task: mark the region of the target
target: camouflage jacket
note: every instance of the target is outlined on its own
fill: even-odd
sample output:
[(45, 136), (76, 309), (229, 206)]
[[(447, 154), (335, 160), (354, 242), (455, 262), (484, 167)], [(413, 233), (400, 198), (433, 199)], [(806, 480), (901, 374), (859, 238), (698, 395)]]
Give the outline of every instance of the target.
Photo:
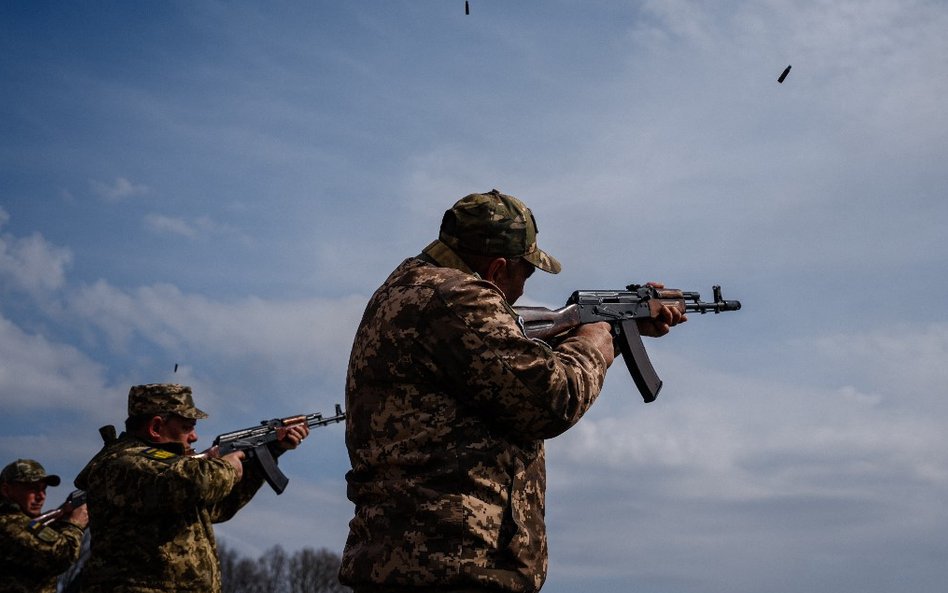
[(356, 505), (339, 573), (343, 582), (358, 589), (382, 591), (407, 587), (482, 587), (518, 593), (539, 591), (547, 574), (547, 547), (544, 516), (546, 474), (543, 442), (575, 425), (596, 399), (607, 371), (603, 355), (583, 341), (570, 337), (554, 348), (525, 337), (516, 315), (496, 286), (471, 273), (460, 259), (442, 246), (437, 261), (412, 258), (402, 263), (371, 298), (357, 332), (349, 364), (346, 388), (347, 419), (346, 438), (352, 469), (347, 474), (348, 498)]
[(0, 583), (0, 593), (55, 593), (58, 575), (64, 572), (78, 559), (84, 530), (66, 521), (57, 521), (45, 527), (33, 522), (16, 504), (4, 498), (0, 498)]
[(228, 520), (254, 496), (264, 480), (248, 469), (239, 483), (234, 467), (220, 459), (186, 457), (180, 444), (154, 445), (124, 434), (117, 441), (107, 446), (88, 463), (75, 481), (76, 487), (87, 490), (90, 520), (91, 554), (82, 574), (82, 591), (90, 593), (166, 593), (189, 592), (216, 593), (221, 590), (220, 572), (212, 524)]

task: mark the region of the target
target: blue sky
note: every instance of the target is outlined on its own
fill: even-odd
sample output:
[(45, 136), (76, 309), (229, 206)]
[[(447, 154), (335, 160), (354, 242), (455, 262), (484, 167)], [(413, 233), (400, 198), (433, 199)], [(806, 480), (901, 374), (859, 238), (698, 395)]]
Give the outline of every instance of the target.
[[(607, 289), (652, 279), (709, 296), (712, 283), (745, 304), (740, 313), (698, 318), (647, 347), (666, 386), (657, 402), (643, 405), (620, 361), (610, 372), (600, 401), (574, 430), (548, 443), (551, 568), (545, 591), (786, 592), (813, 591), (941, 591), (948, 578), (948, 447), (946, 269), (948, 114), (948, 5), (932, 1), (605, 2), (472, 0), (467, 17), (459, 0), (374, 2), (5, 2), (0, 7), (0, 451), (1, 458), (35, 457), (69, 482), (98, 447), (98, 426), (122, 422), (129, 385), (167, 380), (190, 384), (210, 418), (197, 427), (205, 445), (217, 434), (276, 416), (331, 409), (341, 400), (351, 338), (367, 298), (393, 267), (434, 239), (442, 212), (464, 194), (496, 188), (522, 198), (537, 214), (541, 244), (564, 263), (562, 275), (532, 277), (523, 303), (559, 306), (574, 289)], [(265, 492), (217, 535), (248, 554), (273, 546), (342, 548), (352, 507), (345, 498), (343, 427), (324, 427), (281, 463), (292, 482), (282, 497)], [(783, 85), (775, 80), (789, 63), (793, 68)]]

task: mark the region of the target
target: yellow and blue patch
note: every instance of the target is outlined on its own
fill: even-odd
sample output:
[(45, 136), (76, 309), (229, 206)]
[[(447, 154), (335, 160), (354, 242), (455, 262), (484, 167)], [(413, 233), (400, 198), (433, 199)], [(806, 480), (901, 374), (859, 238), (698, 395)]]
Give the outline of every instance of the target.
[(163, 449), (155, 447), (150, 447), (141, 451), (141, 455), (142, 455), (150, 459), (161, 461), (171, 461), (178, 457), (176, 453)]
[(38, 521), (31, 521), (28, 525), (28, 529), (34, 536), (43, 541), (49, 543), (54, 543), (57, 539), (57, 533), (51, 528)]

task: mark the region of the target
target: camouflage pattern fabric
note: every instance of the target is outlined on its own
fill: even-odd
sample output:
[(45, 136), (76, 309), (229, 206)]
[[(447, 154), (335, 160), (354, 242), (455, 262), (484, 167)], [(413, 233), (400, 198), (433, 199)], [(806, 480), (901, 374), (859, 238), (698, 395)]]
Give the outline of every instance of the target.
[(128, 417), (143, 415), (157, 415), (172, 413), (190, 419), (204, 419), (209, 416), (194, 405), (192, 391), (189, 386), (174, 384), (145, 384), (131, 387), (128, 396)]
[(47, 527), (32, 522), (30, 517), (23, 513), (18, 505), (4, 498), (0, 498), (0, 576), (0, 593), (55, 593), (57, 577), (68, 569), (79, 557), (83, 530), (77, 526), (64, 521), (57, 521)]
[(358, 591), (400, 591), (408, 588), (481, 589), (527, 593), (540, 590), (547, 573), (547, 546), (544, 519), (546, 473), (543, 440), (560, 434), (578, 422), (599, 394), (606, 371), (603, 355), (582, 340), (567, 339), (553, 349), (542, 342), (527, 339), (499, 289), (475, 275), (442, 241), (436, 248), (402, 263), (371, 298), (354, 340), (346, 382), (346, 440), (352, 468), (347, 474), (348, 498), (356, 505), (340, 569), (340, 580)]
[(530, 209), (517, 198), (502, 193), (495, 189), (487, 193), (466, 195), (444, 213), (438, 240), (455, 253), (516, 258), (521, 257), (545, 272), (556, 274), (561, 271), (561, 263), (537, 246), (538, 229), (535, 218)]
[(18, 459), (5, 466), (0, 474), (0, 482), (22, 482), (26, 483), (39, 482), (44, 482), (49, 486), (59, 486), (61, 479), (58, 475), (47, 474), (43, 466), (37, 461), (30, 459)]
[(90, 593), (164, 593), (187, 592), (218, 593), (221, 589), (220, 573), (212, 524), (228, 520), (254, 496), (264, 480), (248, 467), (238, 484), (235, 468), (221, 459), (187, 457), (180, 442), (156, 445), (123, 434), (117, 441), (107, 446), (88, 463), (75, 481), (76, 487), (86, 490), (90, 518), (91, 554), (82, 574), (82, 591)]

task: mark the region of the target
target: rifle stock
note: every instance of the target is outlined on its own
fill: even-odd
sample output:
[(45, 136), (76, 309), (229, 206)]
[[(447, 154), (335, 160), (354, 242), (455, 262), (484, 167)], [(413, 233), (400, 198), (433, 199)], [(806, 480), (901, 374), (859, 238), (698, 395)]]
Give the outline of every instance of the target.
[(528, 337), (544, 340), (550, 340), (576, 327), (582, 323), (578, 305), (572, 304), (555, 310), (539, 307), (519, 307), (515, 308), (520, 317), (524, 330)]

